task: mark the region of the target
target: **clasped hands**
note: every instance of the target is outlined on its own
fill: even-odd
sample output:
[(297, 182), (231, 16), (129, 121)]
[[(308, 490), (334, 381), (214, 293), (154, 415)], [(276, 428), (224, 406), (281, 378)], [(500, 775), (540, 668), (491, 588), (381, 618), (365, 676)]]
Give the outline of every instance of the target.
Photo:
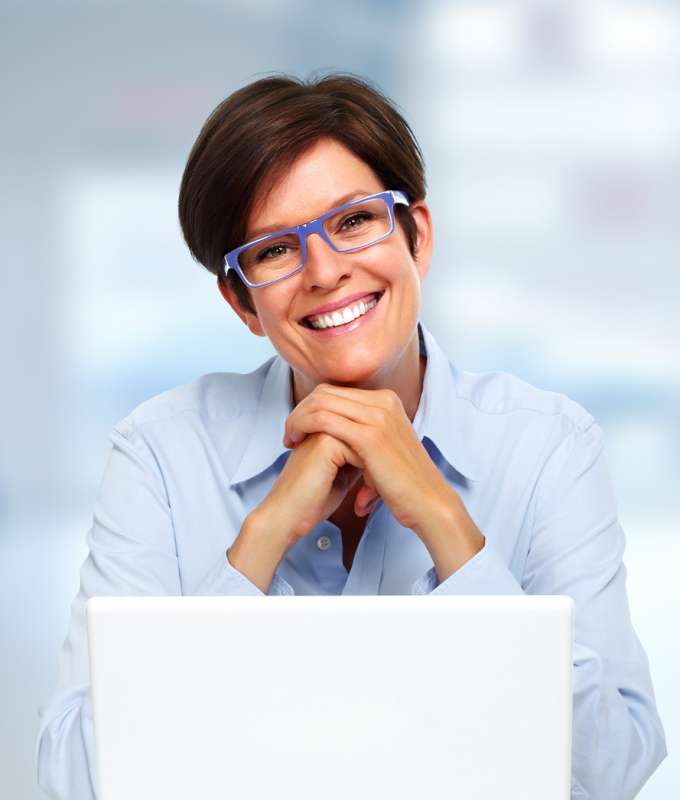
[(293, 448), (311, 434), (324, 432), (344, 442), (353, 452), (362, 470), (362, 482), (355, 498), (355, 514), (363, 515), (378, 496), (386, 503), (396, 521), (417, 533), (424, 529), (433, 516), (462, 505), (460, 498), (439, 472), (417, 435), (398, 395), (390, 389), (371, 390), (343, 387), (321, 383), (293, 409), (285, 423), (284, 446)]

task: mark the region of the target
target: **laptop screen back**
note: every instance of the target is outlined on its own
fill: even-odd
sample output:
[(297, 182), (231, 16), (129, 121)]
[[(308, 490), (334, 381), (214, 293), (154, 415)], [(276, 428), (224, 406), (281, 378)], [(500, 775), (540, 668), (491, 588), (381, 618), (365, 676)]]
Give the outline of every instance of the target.
[(87, 606), (99, 800), (128, 800), (210, 798), (323, 800), (402, 800), (441, 796), (483, 800), (568, 800), (570, 795), (573, 601), (565, 596), (421, 596), (209, 597), (92, 598)]

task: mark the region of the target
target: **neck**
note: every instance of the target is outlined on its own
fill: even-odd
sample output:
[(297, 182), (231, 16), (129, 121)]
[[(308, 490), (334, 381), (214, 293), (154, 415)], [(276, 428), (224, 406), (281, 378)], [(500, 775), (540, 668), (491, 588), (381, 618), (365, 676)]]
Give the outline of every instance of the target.
[(427, 360), (425, 356), (420, 356), (418, 332), (416, 328), (415, 333), (394, 369), (389, 373), (381, 374), (374, 379), (355, 384), (341, 383), (329, 379), (313, 381), (306, 376), (292, 368), (293, 405), (297, 406), (320, 382), (355, 388), (368, 389), (390, 389), (398, 395), (410, 421), (413, 422), (421, 397)]

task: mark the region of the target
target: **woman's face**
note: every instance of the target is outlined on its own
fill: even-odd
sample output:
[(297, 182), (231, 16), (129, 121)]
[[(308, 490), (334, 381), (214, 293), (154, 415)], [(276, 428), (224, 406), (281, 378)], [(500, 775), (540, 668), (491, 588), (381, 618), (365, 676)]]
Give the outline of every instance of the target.
[[(418, 248), (415, 259), (410, 253), (405, 235), (400, 226), (387, 238), (362, 250), (345, 254), (334, 252), (319, 235), (307, 238), (307, 259), (305, 267), (293, 276), (265, 287), (250, 290), (257, 316), (243, 310), (228, 286), (222, 290), (225, 297), (253, 333), (268, 337), (278, 353), (292, 367), (298, 400), (307, 395), (320, 381), (368, 388), (393, 385), (397, 376), (404, 377), (406, 357), (415, 373), (418, 367), (417, 325), (420, 307), (420, 284), (428, 269), (431, 252), (431, 220), (426, 204), (419, 202), (410, 206), (418, 231)], [(258, 198), (248, 221), (246, 241), (254, 238), (261, 229), (278, 229), (306, 222), (345, 202), (343, 198), (356, 193), (356, 197), (398, 187), (384, 187), (368, 165), (335, 140), (322, 139), (300, 156), (267, 196)], [(384, 292), (377, 306), (361, 325), (337, 335), (321, 337), (300, 322), (317, 307), (354, 295)]]

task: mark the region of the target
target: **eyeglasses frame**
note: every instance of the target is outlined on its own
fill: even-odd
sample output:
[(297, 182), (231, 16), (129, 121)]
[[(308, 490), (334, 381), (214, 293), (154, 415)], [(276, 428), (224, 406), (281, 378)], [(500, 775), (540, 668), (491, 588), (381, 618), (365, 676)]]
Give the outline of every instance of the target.
[[(333, 251), (340, 253), (352, 253), (378, 243), (391, 235), (395, 229), (395, 221), (394, 204), (411, 205), (404, 192), (393, 190), (387, 190), (362, 197), (337, 207), (314, 219), (299, 225), (269, 233), (248, 242), (226, 253), (223, 260), (225, 279), (229, 269), (234, 269), (243, 283), (249, 288), (261, 288), (293, 276), (305, 266), (307, 259), (307, 236), (316, 233), (328, 244)], [(340, 212), (370, 200), (380, 198), (386, 202), (390, 219), (390, 230), (374, 241), (348, 249), (339, 249), (334, 244), (323, 226), (324, 221)], [(251, 283), (245, 276), (238, 263), (238, 256), (246, 249), (258, 244), (289, 234), (297, 234), (300, 240), (301, 256), (301, 264), (292, 271), (283, 276), (261, 283)]]

